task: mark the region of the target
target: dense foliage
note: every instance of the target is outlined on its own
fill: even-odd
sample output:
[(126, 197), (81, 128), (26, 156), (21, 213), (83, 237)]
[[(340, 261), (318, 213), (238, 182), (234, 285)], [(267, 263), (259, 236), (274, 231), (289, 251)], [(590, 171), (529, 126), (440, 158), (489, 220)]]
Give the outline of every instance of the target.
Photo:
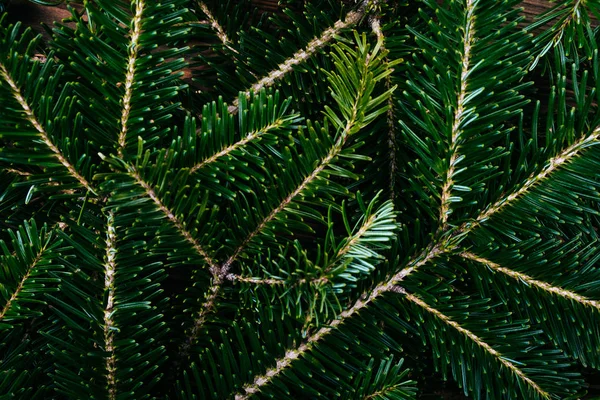
[(259, 12), (250, 1), (130, 0), (90, 0), (70, 5), (71, 17), (48, 29), (49, 41), (22, 27), (8, 5), (0, 26), (0, 399), (222, 399), (273, 398), (410, 399), (433, 394), (448, 379), (467, 396), (482, 400), (580, 398), (588, 391), (589, 371), (600, 368), (600, 145), (600, 67), (595, 20), (600, 10), (598, 1), (562, 0), (533, 22), (522, 19), (519, 0), (445, 0), (395, 1), (281, 0), (277, 13)]

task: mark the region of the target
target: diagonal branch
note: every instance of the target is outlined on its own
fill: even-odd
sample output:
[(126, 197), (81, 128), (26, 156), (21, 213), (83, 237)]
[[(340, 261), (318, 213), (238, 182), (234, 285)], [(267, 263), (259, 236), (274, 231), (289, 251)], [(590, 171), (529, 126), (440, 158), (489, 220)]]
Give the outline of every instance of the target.
[[(357, 24), (364, 15), (364, 6), (357, 11), (350, 11), (346, 16), (344, 20), (339, 20), (335, 22), (334, 26), (327, 29), (320, 36), (313, 39), (307, 44), (306, 48), (298, 51), (282, 63), (274, 70), (270, 72), (264, 77), (257, 82), (245, 92), (245, 96), (250, 96), (251, 92), (257, 92), (266, 87), (270, 87), (287, 75), (293, 71), (293, 67), (304, 62), (314, 55), (319, 50), (324, 47), (330, 42), (343, 30)], [(235, 99), (229, 109), (230, 112), (235, 114), (238, 111), (239, 99)]]
[(404, 289), (399, 289), (400, 292), (403, 292), (405, 298), (415, 304), (464, 335), (476, 344), (486, 352), (491, 355), (507, 369), (536, 392), (543, 398), (550, 399), (551, 395), (545, 391), (536, 383), (531, 379), (516, 365), (507, 358), (502, 356), (500, 353), (482, 339), (453, 320), (438, 310), (430, 306), (418, 297), (404, 291)]
[(105, 357), (106, 379), (109, 400), (115, 400), (117, 396), (116, 358), (114, 344), (114, 334), (115, 324), (113, 318), (113, 311), (115, 295), (116, 251), (116, 233), (114, 223), (114, 216), (111, 211), (108, 216), (107, 227), (105, 262), (104, 267), (105, 271), (104, 288), (106, 303), (104, 314), (104, 351), (109, 354)]
[[(326, 276), (337, 263), (356, 245), (377, 219), (377, 215), (373, 213), (361, 227), (357, 233), (350, 237), (345, 245), (340, 249), (332, 260), (322, 271), (323, 276), (313, 279), (308, 279), (304, 278), (293, 282), (293, 285), (300, 285), (308, 283), (317, 285), (328, 282), (330, 280)], [(242, 282), (253, 285), (262, 285), (266, 286), (285, 285), (286, 281), (284, 280), (268, 278), (260, 278), (246, 277), (230, 273), (229, 272), (226, 276), (226, 280)]]
[(272, 123), (258, 130), (250, 132), (244, 138), (233, 144), (224, 148), (218, 152), (206, 159), (193, 166), (190, 170), (190, 173), (194, 173), (205, 166), (214, 162), (220, 158), (228, 155), (234, 151), (245, 145), (264, 134), (277, 129), (283, 125), (283, 119), (278, 119)]
[(202, 257), (209, 266), (211, 271), (218, 269), (217, 264), (203, 248), (200, 244), (186, 228), (184, 223), (170, 210), (168, 209), (160, 199), (150, 184), (143, 180), (139, 173), (135, 168), (131, 167), (130, 170), (130, 176), (134, 179), (136, 183), (143, 188), (147, 195), (157, 206), (175, 227), (180, 234), (190, 243), (198, 255)]
[(4, 306), (0, 311), (0, 321), (2, 321), (5, 316), (11, 308), (12, 303), (16, 300), (23, 289), (25, 284), (38, 263), (39, 263), (46, 248), (42, 248), (38, 253), (29, 266), (26, 272), (15, 289), (13, 293)]
[(129, 52), (127, 66), (127, 70), (125, 80), (125, 92), (122, 101), (122, 110), (120, 122), (121, 128), (118, 139), (118, 157), (123, 158), (127, 140), (128, 126), (129, 117), (131, 110), (131, 103), (133, 92), (133, 87), (136, 70), (136, 64), (138, 56), (140, 36), (142, 32), (142, 16), (145, 4), (142, 0), (136, 0), (135, 5), (135, 13), (132, 22), (132, 26), (129, 34), (130, 38)]
[(37, 118), (34, 112), (21, 93), (21, 90), (13, 79), (4, 65), (0, 62), (0, 77), (10, 86), (13, 96), (19, 104), (25, 113), (26, 119), (38, 132), (42, 141), (51, 151), (60, 164), (64, 166), (72, 177), (76, 179), (79, 183), (89, 191), (93, 193), (96, 193), (94, 189), (91, 185), (75, 168), (63, 155), (60, 149), (52, 142), (51, 138)]
[(462, 118), (465, 111), (465, 100), (467, 92), (467, 81), (470, 71), (471, 53), (471, 49), (474, 43), (474, 23), (475, 19), (474, 15), (475, 7), (473, 0), (467, 0), (466, 5), (466, 23), (462, 45), (462, 57), (460, 61), (461, 65), (460, 86), (454, 118), (451, 129), (451, 135), (449, 149), (450, 158), (448, 171), (442, 188), (441, 199), (441, 205), (439, 219), (441, 223), (441, 230), (445, 229), (450, 211), (450, 205), (452, 197), (453, 179), (455, 172), (455, 168), (459, 156), (458, 152), (460, 145), (461, 128)]
[(224, 46), (235, 53), (238, 53), (238, 50), (233, 47), (233, 43), (231, 39), (227, 35), (220, 23), (217, 20), (209, 9), (204, 2), (200, 1), (199, 6), (201, 10), (206, 16), (211, 26), (215, 31), (217, 36)]
[(565, 149), (559, 154), (549, 160), (544, 167), (539, 173), (531, 175), (519, 189), (500, 199), (489, 207), (476, 218), (476, 220), (462, 225), (459, 231), (463, 233), (467, 233), (486, 220), (528, 193), (531, 189), (542, 182), (558, 169), (566, 163), (575, 159), (588, 147), (597, 144), (600, 138), (600, 126), (598, 126), (590, 134), (583, 137)]
[(507, 268), (469, 252), (464, 252), (460, 254), (463, 258), (468, 259), (487, 266), (494, 271), (502, 273), (518, 281), (524, 282), (526, 285), (534, 287), (546, 292), (553, 294), (580, 304), (584, 306), (590, 307), (600, 311), (600, 302), (595, 300), (591, 300), (572, 291), (561, 288), (533, 278), (523, 273)]

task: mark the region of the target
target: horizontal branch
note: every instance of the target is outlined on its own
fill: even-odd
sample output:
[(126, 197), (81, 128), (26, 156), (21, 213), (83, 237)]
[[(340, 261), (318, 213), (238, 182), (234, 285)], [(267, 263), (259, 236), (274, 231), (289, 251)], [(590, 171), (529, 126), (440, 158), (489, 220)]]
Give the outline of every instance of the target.
[(278, 128), (283, 125), (283, 121), (279, 119), (261, 129), (248, 133), (244, 138), (233, 144), (224, 148), (215, 154), (193, 166), (190, 170), (190, 173), (194, 173), (205, 166), (214, 162), (218, 159), (227, 155), (252, 141), (253, 140), (270, 131)]
[(263, 285), (267, 286), (284, 285), (286, 282), (283, 280), (268, 278), (265, 279), (263, 278), (246, 277), (229, 273), (231, 274), (227, 274), (226, 279), (232, 281), (242, 282), (251, 285), (256, 285), (258, 286)]
[(487, 266), (494, 271), (504, 274), (520, 282), (523, 282), (531, 287), (535, 287), (545, 292), (553, 294), (580, 304), (584, 306), (590, 307), (600, 311), (600, 302), (598, 301), (589, 299), (574, 292), (547, 283), (533, 278), (526, 274), (501, 266), (498, 264), (469, 252), (464, 252), (459, 254), (464, 258)]
[(19, 104), (25, 113), (27, 121), (36, 129), (40, 136), (41, 140), (51, 151), (60, 164), (64, 166), (72, 177), (76, 179), (79, 183), (89, 191), (93, 193), (96, 193), (92, 186), (75, 168), (63, 155), (59, 148), (53, 143), (50, 137), (37, 118), (35, 114), (21, 93), (21, 89), (16, 84), (9, 73), (6, 67), (0, 62), (0, 77), (10, 86), (12, 94), (15, 99)]
[(32, 174), (32, 173), (12, 168), (3, 168), (2, 170), (6, 172), (10, 173), (14, 175), (25, 176), (31, 176)]

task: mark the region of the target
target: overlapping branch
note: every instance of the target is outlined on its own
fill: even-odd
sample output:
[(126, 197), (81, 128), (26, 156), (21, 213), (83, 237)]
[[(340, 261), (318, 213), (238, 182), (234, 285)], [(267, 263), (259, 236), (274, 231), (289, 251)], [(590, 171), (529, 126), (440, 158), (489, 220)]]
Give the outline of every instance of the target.
[(116, 251), (116, 232), (114, 224), (114, 216), (111, 211), (108, 216), (107, 225), (106, 247), (104, 267), (105, 271), (104, 282), (104, 287), (106, 302), (104, 313), (103, 329), (104, 335), (104, 351), (109, 354), (105, 357), (106, 379), (109, 399), (113, 400), (117, 398), (116, 359), (114, 343), (114, 337), (115, 325), (113, 317), (113, 311), (115, 295)]

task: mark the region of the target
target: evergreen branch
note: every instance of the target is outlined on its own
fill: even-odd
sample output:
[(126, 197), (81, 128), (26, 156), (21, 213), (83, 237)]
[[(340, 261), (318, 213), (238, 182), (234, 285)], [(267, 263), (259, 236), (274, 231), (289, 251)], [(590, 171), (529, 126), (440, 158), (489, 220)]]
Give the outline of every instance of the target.
[[(389, 165), (389, 184), (390, 198), (393, 202), (395, 198), (396, 176), (398, 170), (397, 161), (397, 153), (396, 132), (394, 112), (394, 101), (391, 95), (387, 102), (388, 109), (386, 115), (386, 121), (388, 129)], [(383, 52), (387, 52), (385, 45), (385, 36), (382, 31), (379, 13), (370, 16), (370, 25), (373, 33), (376, 37), (377, 41), (380, 45)], [(385, 77), (385, 84), (386, 90), (390, 90), (393, 86), (392, 81), (392, 76), (391, 74)], [(390, 70), (390, 62), (388, 57), (386, 56), (384, 61)]]
[(365, 300), (359, 299), (349, 308), (341, 313), (338, 318), (332, 321), (328, 326), (321, 328), (296, 348), (287, 350), (284, 357), (276, 360), (275, 367), (268, 369), (264, 375), (256, 376), (253, 382), (248, 384), (244, 385), (241, 392), (235, 395), (235, 400), (245, 400), (257, 392), (285, 369), (291, 365), (293, 361), (310, 350), (341, 324), (348, 319), (359, 312), (364, 308), (382, 295), (387, 292), (396, 292), (403, 289), (399, 288), (396, 284), (420, 267), (429, 262), (443, 253), (443, 251), (440, 246), (434, 246), (423, 251), (420, 255), (409, 262), (406, 267), (394, 275), (388, 280), (376, 286)]
[(232, 265), (250, 242), (255, 237), (280, 213), (322, 172), (333, 158), (339, 154), (348, 136), (343, 133), (336, 143), (319, 165), (309, 176), (304, 179), (302, 183), (262, 220), (260, 224), (254, 229), (234, 251), (232, 255), (219, 267), (211, 268), (211, 272), (213, 275), (213, 280), (209, 288), (207, 297), (194, 321), (194, 327), (185, 342), (189, 345), (194, 342), (206, 320), (207, 315), (211, 312), (214, 307), (216, 299), (226, 276), (228, 275)]
[(211, 272), (218, 270), (218, 265), (193, 236), (185, 227), (184, 223), (175, 215), (165, 205), (159, 198), (153, 189), (140, 175), (138, 171), (134, 167), (130, 167), (129, 173), (138, 185), (142, 187), (148, 196), (171, 222), (182, 236), (190, 243), (198, 255), (200, 255), (206, 262), (209, 266)]
[[(194, 319), (194, 324), (184, 343), (181, 347), (179, 353), (179, 358), (184, 359), (188, 357), (190, 348), (194, 344), (206, 322), (208, 317), (213, 311), (216, 306), (216, 302), (224, 281), (224, 276), (213, 271), (219, 271), (219, 268), (216, 269), (211, 269), (211, 273), (213, 273), (213, 278), (205, 299)], [(178, 364), (179, 367), (182, 364)]]
[(116, 363), (116, 358), (114, 344), (114, 334), (115, 324), (113, 320), (113, 310), (115, 294), (115, 282), (116, 264), (115, 260), (116, 256), (116, 233), (114, 225), (114, 216), (112, 212), (109, 212), (107, 224), (106, 249), (105, 260), (104, 266), (105, 270), (104, 289), (106, 301), (106, 305), (104, 311), (104, 336), (105, 352), (109, 354), (106, 357), (106, 379), (108, 388), (108, 399), (115, 400), (117, 396)]
[(463, 224), (460, 230), (463, 233), (467, 233), (477, 226), (491, 217), (516, 200), (524, 196), (534, 187), (546, 179), (555, 171), (568, 162), (574, 159), (584, 150), (588, 147), (596, 144), (600, 138), (600, 126), (597, 126), (590, 134), (583, 137), (565, 149), (559, 154), (549, 159), (541, 171), (530, 176), (520, 188), (505, 196), (494, 203), (478, 216), (475, 221)]
[(136, 0), (135, 5), (135, 13), (132, 22), (132, 26), (129, 34), (130, 36), (129, 52), (127, 64), (127, 69), (125, 83), (125, 92), (122, 101), (122, 109), (120, 122), (121, 124), (121, 129), (118, 140), (118, 157), (123, 159), (123, 153), (126, 146), (128, 127), (127, 126), (130, 114), (134, 80), (136, 71), (136, 63), (138, 56), (138, 48), (140, 36), (142, 32), (142, 17), (144, 9), (144, 0)]
[(45, 249), (43, 246), (40, 250), (27, 268), (27, 270), (12, 294), (0, 311), (0, 323), (11, 308), (12, 302), (16, 301), (24, 287), (32, 272), (41, 259)]
[[(354, 128), (360, 125), (358, 110), (363, 95), (366, 91), (367, 80), (370, 78), (367, 73), (362, 73), (356, 91), (356, 95), (353, 102), (345, 125), (339, 134), (338, 138), (327, 154), (321, 161), (317, 167), (300, 183), (296, 189), (285, 198), (282, 201), (276, 208), (272, 210), (244, 240), (237, 248), (221, 268), (223, 275), (227, 274), (231, 265), (241, 253), (252, 239), (260, 233), (267, 225), (271, 221), (289, 205), (299, 194), (303, 192), (308, 185), (317, 178), (336, 156), (338, 156), (343, 149)], [(372, 59), (370, 54), (366, 57), (364, 69), (367, 70)]]
[[(337, 139), (326, 155), (307, 177), (286, 197), (258, 223), (256, 228), (250, 232), (227, 260), (216, 270), (211, 270), (214, 278), (208, 291), (207, 299), (203, 306), (199, 316), (195, 321), (191, 339), (194, 340), (206, 318), (206, 310), (210, 311), (212, 307), (222, 284), (229, 273), (231, 267), (250, 242), (266, 228), (268, 224), (289, 206), (325, 169), (342, 151), (348, 139), (354, 131), (369, 123), (370, 116), (363, 115), (387, 99), (383, 96), (389, 95), (389, 91), (375, 99), (368, 98), (368, 104), (363, 113), (359, 114), (359, 106), (365, 102), (365, 93), (371, 94), (368, 84), (375, 82), (383, 76), (375, 78), (370, 71), (371, 65), (378, 65), (377, 49), (371, 53), (367, 52), (366, 42), (361, 42), (360, 36), (356, 35), (360, 50), (365, 52), (360, 54), (361, 58), (355, 62), (363, 63), (358, 70), (354, 71), (356, 79), (351, 88), (345, 87), (346, 92), (342, 92), (339, 81), (334, 81), (334, 75), (330, 76), (332, 84), (340, 93), (335, 94), (337, 98), (342, 93), (353, 96), (351, 102), (341, 103), (341, 99), (338, 99), (344, 114), (345, 124), (330, 108), (327, 113), (329, 117), (339, 128)], [(349, 64), (348, 68), (356, 68), (355, 64), (346, 59)], [(346, 253), (351, 247), (342, 248)], [(344, 68), (340, 64), (337, 68)], [(343, 81), (342, 85), (349, 85)], [(363, 37), (363, 41), (367, 40)]]
[(211, 26), (215, 31), (217, 36), (225, 47), (235, 53), (239, 53), (237, 49), (232, 46), (233, 42), (231, 40), (227, 35), (225, 31), (221, 25), (214, 16), (204, 2), (201, 1), (198, 3), (201, 10), (206, 16)]
[[(372, 228), (374, 223), (378, 220), (378, 213), (373, 213), (361, 227), (357, 233), (350, 238), (347, 242), (337, 253), (335, 258), (324, 268), (322, 272), (322, 276), (314, 280), (313, 279), (313, 283), (319, 284), (326, 283), (330, 280), (327, 276), (338, 262), (359, 243), (366, 233)], [(306, 281), (304, 279), (298, 283), (303, 283)]]
[(354, 125), (356, 121), (356, 106), (355, 104), (353, 118), (347, 123), (346, 127), (334, 145), (329, 151), (325, 158), (322, 159), (318, 166), (314, 169), (312, 173), (305, 178), (295, 190), (282, 200), (282, 202), (263, 219), (255, 229), (244, 240), (241, 245), (237, 247), (231, 256), (226, 261), (221, 268), (224, 274), (227, 274), (232, 263), (236, 260), (252, 239), (262, 232), (269, 222), (273, 220), (278, 215), (313, 181), (319, 176), (319, 175), (342, 150), (345, 143), (349, 136), (348, 133)]
[(250, 132), (242, 139), (237, 142), (226, 147), (213, 155), (190, 168), (190, 173), (194, 173), (205, 166), (214, 162), (220, 158), (228, 155), (234, 151), (265, 134), (284, 126), (284, 120), (281, 118), (260, 129)]
[(57, 146), (52, 141), (49, 135), (37, 118), (34, 112), (23, 96), (21, 90), (11, 76), (5, 65), (0, 62), (0, 77), (10, 86), (12, 94), (25, 113), (27, 121), (36, 129), (40, 136), (43, 143), (54, 153), (54, 157), (68, 170), (69, 174), (79, 182), (85, 188), (92, 193), (96, 193), (94, 189), (88, 181), (83, 176), (79, 174), (75, 168), (63, 155)]
[(269, 286), (280, 285), (284, 285), (285, 281), (277, 279), (268, 279), (270, 278), (265, 279), (250, 277), (246, 277), (231, 273), (226, 276), (227, 280), (234, 281), (242, 282), (251, 285), (264, 285)]
[[(270, 72), (264, 77), (257, 82), (244, 92), (246, 96), (250, 96), (251, 92), (257, 92), (264, 88), (271, 86), (288, 74), (293, 71), (293, 67), (302, 63), (307, 60), (333, 40), (335, 36), (339, 34), (343, 30), (348, 28), (358, 23), (364, 14), (364, 6), (357, 11), (350, 11), (346, 16), (344, 20), (339, 20), (335, 22), (333, 27), (326, 29), (320, 36), (313, 39), (307, 44), (306, 48), (298, 51), (278, 66), (278, 68)], [(239, 100), (237, 97), (229, 108), (230, 113), (237, 113), (237, 109), (239, 104)]]
[(600, 311), (600, 302), (586, 298), (572, 291), (561, 288), (533, 278), (523, 273), (502, 266), (498, 264), (469, 252), (463, 252), (459, 255), (464, 258), (485, 265), (494, 271), (502, 273), (518, 281), (525, 283), (526, 285), (538, 288), (543, 291), (554, 294), (582, 305), (590, 307)]
[(452, 196), (453, 178), (455, 171), (455, 166), (459, 157), (458, 153), (460, 141), (462, 118), (465, 111), (467, 88), (467, 80), (469, 76), (470, 68), (471, 49), (474, 41), (474, 18), (475, 5), (473, 0), (466, 0), (466, 23), (462, 45), (462, 56), (460, 61), (461, 65), (460, 82), (457, 104), (451, 129), (451, 135), (449, 147), (450, 156), (449, 165), (444, 183), (442, 187), (441, 200), (441, 205), (439, 219), (441, 223), (441, 230), (445, 229), (450, 211), (450, 205)]
[(556, 46), (564, 36), (567, 29), (571, 26), (573, 22), (579, 23), (581, 18), (589, 11), (585, 7), (585, 0), (576, 0), (574, 1), (568, 0), (562, 2), (546, 12), (539, 16), (539, 20), (532, 24), (528, 29), (533, 30), (550, 21), (558, 17), (560, 18), (554, 26), (539, 36), (538, 41), (544, 46), (536, 57), (531, 62), (530, 68), (535, 67), (543, 56), (552, 48)]
[[(263, 285), (267, 286), (284, 285), (289, 284), (286, 288), (286, 293), (293, 287), (309, 284), (317, 286), (328, 283), (332, 278), (327, 276), (331, 274), (333, 269), (342, 262), (344, 258), (351, 259), (362, 259), (361, 268), (365, 267), (368, 258), (374, 258), (378, 255), (361, 243), (366, 241), (376, 235), (377, 244), (383, 242), (380, 227), (383, 219), (381, 209), (376, 212), (372, 213), (362, 224), (355, 234), (345, 239), (345, 243), (339, 248), (331, 259), (324, 268), (317, 267), (317, 272), (320, 276), (313, 278), (306, 278), (286, 280), (269, 278), (247, 277), (231, 273), (226, 276), (226, 280), (242, 282), (251, 285)], [(285, 275), (294, 276), (293, 270), (288, 270)], [(341, 272), (347, 272), (348, 267), (345, 263)], [(355, 252), (355, 254), (347, 254), (351, 252)], [(339, 272), (333, 275), (338, 276)], [(387, 214), (384, 218), (388, 218)]]
[(33, 175), (29, 172), (23, 171), (13, 168), (3, 168), (2, 170), (9, 173), (16, 175), (23, 176), (30, 176)]
[(551, 394), (545, 391), (536, 383), (532, 380), (516, 365), (508, 359), (504, 357), (496, 350), (494, 348), (472, 332), (463, 327), (438, 310), (430, 306), (418, 297), (407, 292), (402, 288), (397, 287), (397, 292), (402, 293), (407, 300), (417, 305), (456, 330), (468, 338), (475, 343), (481, 348), (498, 360), (502, 365), (541, 396), (542, 398), (551, 399)]

